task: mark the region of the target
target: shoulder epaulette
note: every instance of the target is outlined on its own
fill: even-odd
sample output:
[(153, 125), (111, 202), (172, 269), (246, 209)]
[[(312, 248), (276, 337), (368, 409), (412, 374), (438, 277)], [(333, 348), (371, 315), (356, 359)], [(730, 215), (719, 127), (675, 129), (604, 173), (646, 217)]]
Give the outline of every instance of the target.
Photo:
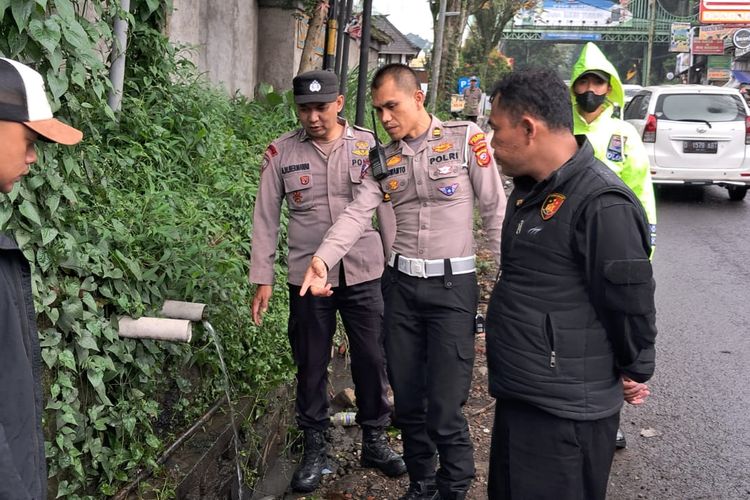
[(280, 144), (284, 142), (293, 138), (297, 138), (303, 129), (299, 128), (285, 133), (275, 139), (271, 144)]
[(447, 128), (462, 127), (462, 126), (466, 127), (470, 126), (473, 122), (467, 121), (454, 121), (453, 120), (449, 121), (443, 122), (442, 127)]
[(356, 125), (351, 125), (352, 128), (356, 130), (372, 134), (373, 132), (372, 130), (365, 127), (360, 126)]

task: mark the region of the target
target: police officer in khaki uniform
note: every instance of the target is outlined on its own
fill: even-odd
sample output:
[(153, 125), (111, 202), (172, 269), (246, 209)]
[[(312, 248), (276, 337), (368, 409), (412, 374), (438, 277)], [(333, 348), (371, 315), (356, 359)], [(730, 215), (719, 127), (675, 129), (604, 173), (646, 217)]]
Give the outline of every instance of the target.
[(477, 85), (477, 77), (473, 75), (470, 79), (470, 86), (463, 89), (464, 104), (463, 113), (466, 119), (476, 123), (478, 115), (483, 92)]
[(336, 326), (336, 311), (340, 312), (351, 346), (352, 372), (358, 409), (357, 421), (363, 430), (362, 466), (375, 466), (389, 476), (397, 476), (406, 472), (403, 460), (389, 447), (384, 429), (389, 420), (390, 410), (386, 395), (387, 383), (382, 340), (383, 305), (380, 282), (384, 266), (384, 249), (391, 247), (395, 229), (391, 204), (378, 203), (379, 233), (370, 222), (338, 265), (332, 266), (330, 276), (337, 294), (326, 298), (307, 296), (301, 297), (299, 293), (305, 269), (326, 231), (361, 189), (369, 167), (368, 152), (374, 141), (371, 131), (354, 128), (338, 116), (344, 106), (344, 97), (338, 94), (338, 79), (333, 72), (312, 70), (293, 79), (295, 104), (302, 128), (288, 133), (275, 140), (266, 150), (255, 208), (250, 274), (250, 282), (259, 284), (252, 305), (253, 320), (259, 325), (271, 297), (281, 206), (284, 199), (289, 209), (288, 228), (288, 273), (290, 308), (288, 334), (297, 370), (296, 412), (298, 425), (304, 432), (305, 449), (302, 461), (291, 481), (295, 491), (310, 492), (316, 488), (327, 461), (324, 433), (330, 422), (326, 381), (332, 341)]
[[(404, 456), (410, 478), (410, 487), (402, 499), (411, 500), (425, 498), (464, 499), (474, 476), (473, 450), (466, 420), (462, 412), (470, 387), (474, 355), (474, 321), (478, 299), (473, 232), (474, 198), (495, 256), (499, 261), (500, 233), (506, 201), (498, 172), (481, 130), (471, 122), (443, 122), (429, 115), (424, 107), (424, 97), (413, 71), (406, 65), (392, 64), (379, 69), (372, 82), (373, 105), (393, 142), (386, 149), (387, 177), (376, 181), (368, 174), (363, 189), (327, 233), (308, 269), (301, 292), (311, 286), (313, 294), (330, 295), (329, 273), (367, 229), (369, 219), (385, 193), (391, 199), (396, 216), (397, 234), (382, 281), (385, 304), (385, 341), (389, 375), (395, 398), (395, 424), (402, 429)], [(441, 461), (436, 473), (436, 453)]]

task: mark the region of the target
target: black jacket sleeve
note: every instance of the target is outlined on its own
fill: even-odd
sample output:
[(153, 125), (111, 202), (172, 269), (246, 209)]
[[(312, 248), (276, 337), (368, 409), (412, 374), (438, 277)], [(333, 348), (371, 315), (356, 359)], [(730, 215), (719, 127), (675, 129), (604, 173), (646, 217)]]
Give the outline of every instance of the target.
[(23, 483), (22, 479), (16, 467), (13, 455), (7, 441), (4, 427), (0, 423), (0, 500), (31, 500), (31, 497)]
[(654, 294), (655, 287), (649, 255), (650, 251), (649, 231), (643, 210), (625, 195), (617, 193), (605, 193), (587, 203), (576, 225), (575, 232), (576, 245), (583, 261), (592, 301), (612, 343), (616, 358), (617, 369), (624, 375), (638, 382), (645, 382), (653, 375), (655, 364), (654, 344), (656, 335)]

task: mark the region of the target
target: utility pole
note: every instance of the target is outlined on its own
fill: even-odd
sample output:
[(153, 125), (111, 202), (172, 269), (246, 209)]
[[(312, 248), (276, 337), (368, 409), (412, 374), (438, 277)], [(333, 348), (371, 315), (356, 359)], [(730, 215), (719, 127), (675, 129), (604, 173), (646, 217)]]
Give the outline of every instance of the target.
[(338, 28), (335, 55), (335, 72), (337, 75), (341, 75), (342, 52), (344, 38), (345, 34), (346, 16), (346, 8), (344, 4), (344, 0), (341, 0), (338, 5), (337, 22)]
[(343, 42), (343, 49), (342, 49), (339, 75), (340, 81), (340, 88), (339, 93), (342, 95), (347, 95), (348, 71), (349, 53), (350, 43), (350, 37), (345, 31), (346, 24), (351, 17), (353, 0), (347, 0), (345, 9), (344, 20), (340, 27), (341, 32), (344, 33)]
[(655, 27), (656, 7), (655, 0), (649, 0), (648, 7), (648, 39), (646, 53), (644, 60), (643, 69), (644, 73), (642, 79), (644, 87), (649, 85), (654, 38)]
[(364, 126), (365, 118), (365, 104), (367, 87), (370, 38), (371, 16), (373, 0), (364, 0), (362, 16), (362, 25), (359, 67), (358, 72), (358, 82), (355, 124), (360, 127)]
[(325, 48), (323, 60), (323, 70), (335, 71), (336, 59), (336, 44), (338, 27), (337, 14), (337, 0), (330, 0), (329, 6), (328, 17), (326, 24), (326, 33)]
[(437, 89), (439, 82), (441, 61), (442, 57), (443, 34), (444, 34), (447, 0), (440, 0), (440, 7), (438, 17), (438, 27), (434, 39), (432, 70), (431, 81), (429, 87), (429, 108), (432, 113), (436, 112)]

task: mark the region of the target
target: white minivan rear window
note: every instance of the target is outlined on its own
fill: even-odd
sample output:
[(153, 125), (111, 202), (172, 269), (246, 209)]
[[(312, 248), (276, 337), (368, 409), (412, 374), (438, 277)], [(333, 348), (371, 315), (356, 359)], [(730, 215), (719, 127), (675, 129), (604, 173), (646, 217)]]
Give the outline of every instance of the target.
[(660, 119), (679, 121), (700, 121), (717, 122), (740, 121), (745, 120), (745, 110), (740, 97), (727, 94), (666, 94), (659, 97), (656, 104), (655, 115)]

